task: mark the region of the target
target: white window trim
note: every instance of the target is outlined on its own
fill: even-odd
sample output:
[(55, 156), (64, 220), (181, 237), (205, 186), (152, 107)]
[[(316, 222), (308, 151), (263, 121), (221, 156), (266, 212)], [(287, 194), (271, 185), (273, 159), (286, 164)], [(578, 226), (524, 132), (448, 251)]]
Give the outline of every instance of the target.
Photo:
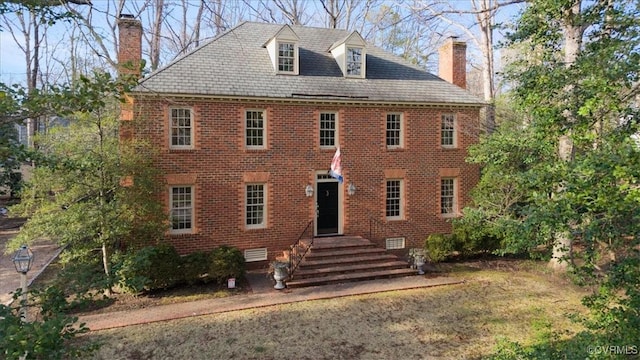
[(386, 114), (385, 121), (385, 145), (387, 141), (388, 121), (388, 116), (391, 115), (398, 115), (400, 120), (399, 141), (399, 145), (387, 145), (387, 149), (400, 149), (404, 148), (405, 144), (404, 139), (404, 113), (391, 112)]
[[(194, 137), (195, 129), (195, 118), (193, 108), (189, 107), (170, 107), (168, 116), (169, 138), (168, 137), (169, 145), (170, 149), (180, 149), (185, 150), (194, 149), (195, 143), (195, 135)], [(173, 130), (172, 122), (173, 110), (189, 110), (190, 116), (190, 145), (173, 145), (173, 139), (172, 128)]]
[(170, 234), (190, 234), (194, 232), (195, 210), (195, 187), (192, 185), (171, 185), (169, 188), (169, 219), (172, 224), (173, 220), (173, 216), (172, 213), (174, 209), (173, 206), (173, 188), (191, 188), (191, 197), (190, 201), (191, 205), (191, 227), (183, 229), (173, 229), (171, 224), (170, 230)]
[[(346, 45), (344, 49), (344, 73), (345, 77), (354, 78), (365, 78), (366, 70), (365, 65), (366, 67), (366, 49), (361, 46), (354, 46)], [(349, 74), (348, 70), (349, 58), (349, 49), (360, 49), (360, 74)]]
[[(386, 219), (391, 221), (396, 220), (404, 220), (405, 212), (404, 206), (405, 202), (405, 190), (404, 179), (395, 178), (385, 179), (385, 213)], [(389, 181), (399, 181), (400, 190), (399, 209), (399, 215), (395, 216), (386, 216), (386, 208), (388, 196), (387, 187)]]
[[(243, 138), (246, 149), (253, 150), (262, 150), (267, 149), (268, 133), (267, 129), (268, 129), (267, 121), (268, 121), (267, 117), (267, 113), (265, 109), (245, 109), (243, 113), (245, 118), (243, 119), (244, 125)], [(247, 145), (247, 112), (262, 112), (263, 122), (263, 131), (262, 133), (263, 141), (262, 145), (258, 146), (254, 145)]]
[[(299, 50), (297, 41), (291, 41), (283, 40), (281, 41), (276, 41), (276, 60), (275, 69), (278, 74), (291, 75), (299, 75), (298, 63), (299, 65), (298, 57), (299, 59)], [(279, 52), (280, 44), (291, 44), (294, 46), (293, 63), (293, 71), (289, 71), (279, 70), (279, 61), (280, 57)]]
[[(458, 134), (457, 127), (458, 127), (456, 114), (450, 113), (442, 113), (440, 119), (440, 144), (442, 148), (448, 148), (446, 149), (457, 148), (458, 146)], [(452, 138), (453, 136), (452, 143), (454, 143), (450, 145), (446, 144), (448, 145), (443, 144), (442, 130), (442, 126), (444, 121), (443, 117), (445, 116), (449, 116), (449, 115), (453, 117), (453, 133)]]
[[(318, 115), (318, 141), (321, 149), (336, 149), (339, 145), (339, 117), (338, 112), (334, 111), (320, 111)], [(321, 130), (322, 132), (321, 124), (321, 120), (322, 114), (333, 114), (335, 118), (334, 142), (334, 145), (329, 146), (320, 144), (321, 140)]]
[[(439, 191), (440, 197), (439, 201), (440, 205), (440, 215), (445, 218), (451, 218), (459, 216), (458, 203), (458, 178), (454, 177), (442, 177), (440, 180), (440, 193)], [(443, 213), (442, 200), (443, 195), (442, 192), (442, 180), (453, 180), (452, 184), (453, 188), (452, 211), (449, 213)]]
[[(255, 182), (257, 183), (244, 183), (244, 215), (243, 219), (244, 225), (246, 230), (257, 229), (263, 229), (267, 227), (268, 211), (268, 183)], [(247, 209), (248, 203), (247, 190), (247, 186), (252, 185), (263, 185), (263, 200), (262, 219), (262, 223), (258, 224), (247, 224), (247, 218), (248, 214)]]

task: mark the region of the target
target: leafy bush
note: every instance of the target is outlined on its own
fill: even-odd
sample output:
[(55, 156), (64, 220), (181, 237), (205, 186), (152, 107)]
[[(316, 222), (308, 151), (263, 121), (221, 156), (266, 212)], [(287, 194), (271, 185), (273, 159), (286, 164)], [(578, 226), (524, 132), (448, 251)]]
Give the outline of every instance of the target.
[(182, 257), (181, 273), (182, 273), (184, 281), (191, 285), (201, 282), (206, 282), (208, 279), (209, 264), (210, 258), (210, 254), (203, 252), (195, 252)]
[(174, 247), (167, 245), (160, 245), (143, 248), (134, 253), (124, 256), (124, 260), (116, 267), (120, 286), (127, 291), (135, 293), (172, 287), (186, 282), (191, 285), (201, 282), (214, 281), (220, 284), (224, 283), (229, 278), (233, 277), (240, 278), (244, 276), (245, 266), (245, 258), (239, 249), (227, 246), (218, 247), (211, 252), (195, 252), (180, 258)]
[[(35, 293), (41, 304), (41, 313), (42, 321), (23, 322), (20, 316), (19, 308), (14, 308), (0, 304), (0, 353), (3, 359), (20, 359), (26, 354), (28, 359), (58, 359), (78, 357), (86, 357), (97, 349), (97, 344), (93, 343), (77, 347), (71, 340), (78, 334), (86, 333), (89, 329), (83, 324), (76, 326), (77, 318), (64, 315), (60, 310), (69, 306), (65, 302), (63, 292), (56, 288), (48, 288), (41, 293)], [(17, 299), (19, 293), (13, 296)]]
[(454, 225), (453, 235), (454, 233), (454, 242), (456, 246), (456, 249), (464, 258), (479, 253), (492, 253), (500, 247), (500, 240), (496, 237), (492, 235), (477, 231), (474, 228), (464, 227)]
[(120, 280), (120, 285), (126, 290), (135, 293), (152, 290), (169, 288), (174, 286), (182, 281), (182, 277), (179, 271), (181, 259), (174, 247), (165, 244), (156, 246), (146, 247), (135, 252), (126, 257), (118, 271), (118, 276)]
[[(81, 308), (86, 305), (95, 301), (96, 297), (101, 294), (104, 295), (106, 289), (110, 289), (112, 280), (106, 277), (103, 270), (101, 258), (95, 257), (75, 257), (72, 259), (66, 258), (64, 265), (57, 277), (55, 282), (60, 289), (64, 289), (64, 295), (73, 296), (67, 306), (70, 308)], [(45, 292), (42, 296), (47, 296), (51, 294)]]
[(243, 254), (239, 249), (227, 246), (220, 246), (211, 252), (208, 277), (220, 284), (226, 281), (227, 279), (232, 277), (239, 278), (244, 276), (245, 268), (245, 260)]
[(456, 239), (455, 235), (449, 234), (432, 234), (426, 239), (424, 247), (427, 255), (430, 261), (435, 262), (440, 262), (445, 260), (451, 256), (455, 251), (457, 246), (455, 243)]
[(424, 247), (429, 259), (434, 262), (440, 262), (448, 259), (455, 255), (465, 257), (483, 253), (492, 253), (500, 247), (500, 241), (496, 236), (478, 231), (461, 223), (455, 222), (452, 234), (432, 234), (426, 239)]

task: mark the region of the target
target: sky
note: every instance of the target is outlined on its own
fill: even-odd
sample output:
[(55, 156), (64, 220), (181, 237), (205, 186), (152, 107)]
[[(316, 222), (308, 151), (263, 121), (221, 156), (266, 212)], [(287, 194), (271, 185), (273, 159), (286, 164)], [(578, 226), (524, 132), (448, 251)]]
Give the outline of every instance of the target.
[[(24, 55), (14, 40), (10, 32), (6, 29), (6, 25), (2, 24), (3, 28), (0, 32), (0, 81), (6, 84), (19, 83), (24, 83), (26, 78), (25, 62)], [(61, 38), (67, 38), (69, 34), (64, 31), (66, 24), (56, 24), (48, 30), (52, 36), (52, 44)], [(513, 18), (519, 9), (516, 5), (508, 8), (500, 10), (498, 21), (504, 21)], [(456, 2), (456, 7), (461, 7), (470, 6), (470, 0), (450, 0)], [(107, 4), (107, 0), (93, 0), (94, 7), (97, 8), (103, 7)], [(496, 31), (494, 35), (497, 41), (501, 39), (500, 31)], [(318, 6), (320, 3), (314, 0), (309, 0), (313, 6)], [(469, 46), (470, 50), (469, 58), (473, 58), (473, 46)], [(136, 0), (128, 2), (134, 6), (137, 6)], [(50, 51), (55, 52), (60, 50), (54, 49)], [(238, 0), (229, 0), (232, 1), (240, 1)]]

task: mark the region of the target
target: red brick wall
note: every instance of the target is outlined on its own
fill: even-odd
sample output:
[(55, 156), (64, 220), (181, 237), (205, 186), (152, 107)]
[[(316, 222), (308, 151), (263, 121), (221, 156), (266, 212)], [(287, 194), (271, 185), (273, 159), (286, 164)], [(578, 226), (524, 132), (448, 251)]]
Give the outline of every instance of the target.
[(439, 49), (439, 77), (466, 90), (466, 43), (457, 41), (450, 39)]
[(118, 70), (120, 74), (140, 75), (141, 43), (142, 31), (142, 27), (139, 20), (124, 18), (120, 18), (118, 21), (119, 42), (118, 47), (118, 60), (119, 68)]
[[(385, 222), (385, 175), (404, 176), (405, 202), (405, 220), (391, 222), (393, 227), (402, 231), (407, 239), (407, 248), (420, 246), (429, 234), (450, 232), (450, 223), (440, 215), (439, 203), (440, 177), (458, 171), (459, 209), (469, 200), (469, 190), (478, 182), (479, 168), (464, 162), (467, 146), (477, 141), (478, 109), (461, 109), (426, 107), (385, 107), (345, 105), (284, 104), (261, 102), (219, 102), (200, 100), (171, 100), (137, 99), (135, 105), (135, 136), (149, 138), (159, 150), (158, 165), (166, 175), (168, 184), (194, 179), (196, 195), (195, 204), (196, 234), (170, 235), (171, 242), (183, 253), (199, 250), (208, 250), (225, 243), (242, 249), (268, 247), (269, 258), (274, 258), (295, 241), (313, 216), (315, 207), (314, 198), (305, 196), (305, 186), (315, 182), (316, 171), (328, 170), (335, 150), (319, 148), (319, 111), (334, 111), (338, 113), (338, 141), (342, 151), (345, 182), (342, 187), (344, 204), (344, 234), (368, 236), (370, 217)], [(195, 150), (169, 150), (168, 111), (170, 106), (189, 106), (194, 110), (196, 126)], [(268, 216), (266, 229), (246, 230), (244, 224), (244, 207), (245, 181), (267, 179)], [(244, 145), (244, 109), (267, 109), (267, 150), (245, 150)], [(385, 139), (386, 117), (387, 112), (402, 113), (405, 131), (404, 149), (387, 150)], [(445, 112), (457, 114), (458, 148), (444, 150), (440, 145), (440, 115)], [(354, 196), (346, 195), (346, 186), (349, 182), (358, 187)], [(168, 189), (163, 200), (168, 207)]]

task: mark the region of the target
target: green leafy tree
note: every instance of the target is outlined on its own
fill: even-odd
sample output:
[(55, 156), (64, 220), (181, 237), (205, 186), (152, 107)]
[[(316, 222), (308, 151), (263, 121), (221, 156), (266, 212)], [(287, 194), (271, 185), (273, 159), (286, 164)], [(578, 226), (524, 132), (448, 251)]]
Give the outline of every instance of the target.
[(157, 179), (150, 162), (153, 157), (150, 148), (140, 143), (119, 141), (118, 114), (119, 101), (128, 84), (125, 80), (115, 80), (107, 73), (95, 72), (92, 78), (83, 77), (78, 84), (47, 93), (48, 99), (69, 121), (69, 126), (55, 127), (38, 139), (39, 149), (31, 152), (36, 167), (30, 180), (25, 184), (21, 203), (10, 209), (11, 213), (30, 217), (17, 237), (10, 242), (8, 250), (41, 238), (50, 238), (62, 245), (68, 246), (68, 256), (79, 260), (95, 258), (96, 254), (101, 254), (103, 269), (107, 279), (111, 276), (111, 256), (115, 250), (128, 246), (155, 241), (161, 237), (166, 222), (156, 192)]
[(19, 144), (17, 131), (13, 123), (8, 122), (4, 123), (0, 123), (0, 194), (4, 195), (8, 193), (12, 197), (20, 190), (21, 180), (20, 166), (24, 153), (24, 147)]
[(475, 195), (475, 206), (465, 211), (474, 214), (477, 224), (488, 223), (490, 232), (501, 235), (505, 251), (513, 252), (524, 251), (543, 245), (553, 249), (554, 262), (572, 263), (573, 257), (570, 251), (573, 239), (579, 239), (593, 249), (604, 246), (614, 252), (621, 246), (628, 248), (629, 242), (621, 242), (622, 234), (631, 236), (637, 233), (635, 203), (637, 196), (638, 145), (633, 136), (637, 132), (638, 114), (635, 97), (638, 93), (640, 62), (640, 26), (637, 5), (624, 1), (541, 1), (532, 2), (522, 15), (511, 41), (528, 50), (513, 65), (507, 75), (514, 85), (511, 97), (515, 111), (515, 121), (504, 121), (497, 133), (483, 139), (471, 152), (470, 161), (484, 165), (483, 176)]
[[(484, 165), (483, 176), (475, 195), (474, 207), (464, 211), (472, 215), (460, 224), (481, 226), (488, 233), (501, 235), (503, 252), (520, 252), (543, 248), (547, 249), (553, 266), (568, 265), (580, 282), (598, 284), (599, 292), (583, 300), (592, 314), (581, 321), (589, 328), (568, 343), (544, 345), (586, 356), (585, 338), (593, 344), (601, 340), (610, 345), (634, 345), (627, 342), (639, 337), (637, 325), (640, 321), (638, 310), (640, 280), (638, 276), (640, 220), (640, 143), (638, 137), (640, 115), (637, 100), (640, 88), (640, 5), (634, 2), (611, 0), (586, 1), (574, 0), (539, 0), (531, 3), (521, 16), (510, 41), (525, 50), (506, 74), (514, 85), (511, 95), (518, 121), (500, 125), (499, 131), (486, 138), (472, 150), (470, 160)], [(514, 347), (517, 356), (539, 353), (534, 358), (546, 358), (540, 350)], [(577, 252), (572, 252), (577, 241), (580, 246)]]

